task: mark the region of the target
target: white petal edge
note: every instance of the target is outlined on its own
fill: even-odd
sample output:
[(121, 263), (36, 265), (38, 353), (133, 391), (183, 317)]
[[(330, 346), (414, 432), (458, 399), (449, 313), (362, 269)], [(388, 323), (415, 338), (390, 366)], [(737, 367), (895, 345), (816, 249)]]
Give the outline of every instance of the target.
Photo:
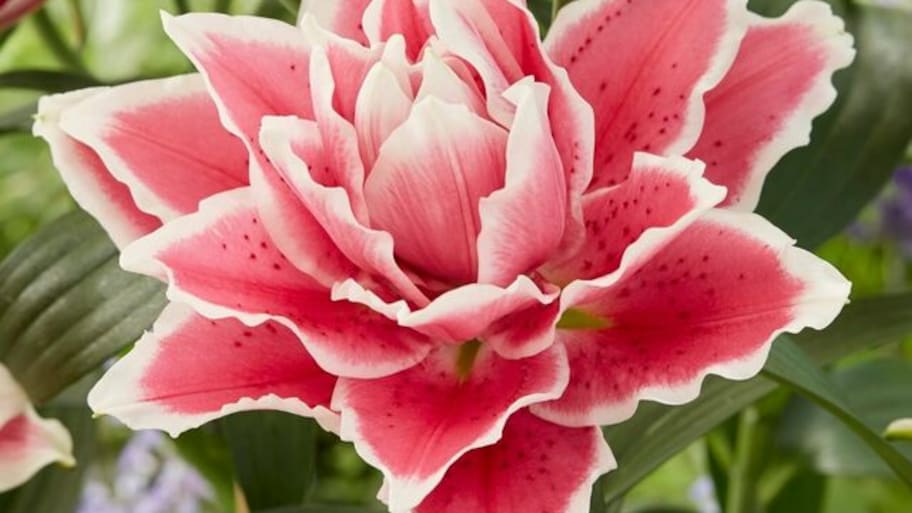
[(338, 415), (323, 406), (310, 407), (299, 399), (283, 398), (270, 394), (257, 398), (248, 397), (223, 406), (217, 411), (192, 414), (177, 413), (153, 402), (140, 400), (141, 382), (148, 366), (158, 352), (160, 337), (166, 337), (178, 329), (194, 313), (188, 306), (171, 302), (156, 321), (152, 332), (147, 332), (135, 345), (133, 349), (111, 367), (91, 390), (88, 397), (88, 404), (95, 414), (113, 416), (133, 430), (151, 429), (162, 430), (175, 438), (182, 433), (211, 421), (237, 412), (261, 410), (277, 410), (315, 419), (322, 428), (331, 432), (338, 432)]
[(820, 75), (785, 122), (784, 126), (775, 135), (772, 141), (766, 144), (752, 159), (750, 174), (737, 203), (728, 207), (742, 211), (753, 211), (759, 202), (764, 182), (768, 174), (780, 159), (791, 150), (805, 146), (811, 142), (812, 121), (832, 106), (838, 95), (831, 78), (835, 71), (848, 67), (853, 61), (856, 53), (853, 47), (854, 37), (845, 30), (844, 21), (834, 14), (829, 4), (813, 0), (801, 0), (793, 5), (781, 18), (765, 18), (758, 15), (751, 15), (751, 26), (777, 26), (784, 22), (810, 26), (816, 31), (819, 37), (829, 41), (825, 67), (828, 71)]

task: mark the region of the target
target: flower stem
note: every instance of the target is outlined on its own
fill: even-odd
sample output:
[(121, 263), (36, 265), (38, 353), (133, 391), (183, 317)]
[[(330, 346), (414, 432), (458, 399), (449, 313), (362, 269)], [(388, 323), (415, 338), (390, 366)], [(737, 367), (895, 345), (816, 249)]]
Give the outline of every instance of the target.
[(48, 48), (63, 65), (75, 71), (85, 72), (86, 68), (79, 54), (72, 49), (66, 42), (56, 26), (50, 18), (46, 9), (42, 9), (36, 13), (32, 18), (34, 21), (36, 29)]
[(756, 486), (756, 471), (762, 459), (762, 450), (764, 438), (759, 413), (755, 407), (750, 407), (742, 412), (739, 417), (733, 457), (729, 474), (725, 513), (755, 513), (757, 501)]

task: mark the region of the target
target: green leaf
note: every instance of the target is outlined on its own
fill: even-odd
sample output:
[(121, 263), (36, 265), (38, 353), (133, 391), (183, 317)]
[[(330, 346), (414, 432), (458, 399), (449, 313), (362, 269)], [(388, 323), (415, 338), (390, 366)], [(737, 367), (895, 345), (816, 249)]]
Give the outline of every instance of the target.
[(118, 265), (118, 252), (102, 229), (86, 214), (80, 211), (68, 214), (44, 228), (10, 254), (0, 265), (0, 357), (34, 400), (40, 403), (52, 397), (137, 339), (158, 315), (165, 303), (162, 284), (154, 280), (122, 271)]
[[(807, 456), (816, 471), (830, 475), (855, 476), (891, 476), (891, 470), (875, 453), (837, 419), (807, 400), (796, 397), (785, 410), (780, 431), (780, 443), (787, 448), (794, 449)], [(835, 389), (875, 433), (880, 433), (897, 417), (912, 416), (912, 362), (898, 359), (877, 359), (862, 362), (835, 370), (828, 376)], [(903, 453), (906, 458), (912, 459), (912, 446), (897, 445), (896, 449)]]
[(99, 85), (98, 81), (86, 75), (52, 70), (16, 70), (0, 74), (0, 88), (10, 88), (34, 90), (51, 93), (62, 92)]
[[(766, 377), (760, 376), (749, 381), (732, 382), (713, 377), (706, 381), (700, 398), (684, 406), (670, 407), (654, 403), (641, 404), (635, 416), (626, 422), (605, 429), (606, 436), (618, 460), (618, 469), (610, 473), (605, 481), (606, 501), (615, 501), (657, 467), (700, 437), (748, 405), (755, 402), (776, 388), (776, 383)], [(797, 341), (818, 364), (825, 364), (859, 351), (902, 341), (912, 330), (912, 293), (856, 301), (847, 307), (839, 318), (827, 330), (820, 332), (808, 331), (790, 338)], [(778, 349), (780, 340), (772, 346), (774, 354)]]
[[(835, 105), (815, 122), (810, 145), (792, 152), (778, 164), (767, 181), (758, 211), (796, 238), (803, 247), (815, 247), (843, 229), (880, 191), (901, 159), (912, 135), (912, 60), (908, 57), (912, 49), (912, 12), (883, 3), (879, 5), (849, 5), (845, 12), (858, 49), (858, 55), (852, 67), (837, 74), (836, 82), (839, 96)], [(776, 11), (783, 1), (774, 0), (755, 4), (776, 4)], [(845, 2), (830, 1), (838, 7)]]
[(835, 387), (825, 374), (800, 347), (790, 340), (780, 340), (777, 344), (777, 349), (771, 354), (764, 371), (765, 374), (780, 383), (794, 389), (839, 419), (874, 450), (893, 470), (900, 478), (912, 487), (912, 462), (881, 437), (878, 431), (871, 428), (837, 392)]
[(315, 476), (315, 454), (316, 428), (313, 420), (277, 411), (256, 411), (234, 414), (220, 421), (223, 430), (234, 461), (237, 477), (251, 511), (259, 511), (277, 507), (303, 504), (312, 489)]
[(775, 496), (766, 508), (767, 513), (792, 513), (796, 512), (809, 513), (822, 512), (826, 494), (827, 480), (819, 474), (802, 469), (786, 482), (782, 489)]
[(670, 506), (646, 506), (648, 507), (638, 508), (632, 511), (631, 513), (697, 513), (691, 508), (686, 508)]
[(81, 496), (86, 470), (94, 455), (96, 447), (95, 425), (90, 412), (85, 404), (85, 398), (90, 381), (75, 387), (65, 393), (63, 399), (41, 409), (40, 414), (45, 417), (58, 419), (64, 424), (72, 436), (74, 444), (74, 455), (78, 464), (72, 468), (65, 468), (58, 465), (53, 465), (45, 468), (24, 485), (4, 494), (0, 494), (0, 511), (7, 513), (74, 513)]

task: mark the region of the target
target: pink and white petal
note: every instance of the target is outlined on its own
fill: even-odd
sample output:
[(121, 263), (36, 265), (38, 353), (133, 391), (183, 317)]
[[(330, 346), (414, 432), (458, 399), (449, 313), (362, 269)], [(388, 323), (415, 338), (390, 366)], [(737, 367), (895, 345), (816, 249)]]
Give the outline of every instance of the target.
[(470, 451), (451, 467), (443, 479), (429, 496), (415, 509), (414, 513), (499, 513), (508, 511), (560, 513), (585, 513), (589, 511), (592, 487), (599, 476), (616, 468), (616, 463), (599, 427), (565, 427), (540, 419), (524, 410), (513, 415), (505, 426), (502, 439), (494, 445)]
[(332, 292), (333, 300), (344, 300), (365, 305), (404, 326), (412, 328), (441, 343), (457, 344), (474, 339), (482, 340), (504, 358), (515, 359), (531, 357), (547, 349), (553, 344), (555, 336), (554, 328), (560, 316), (559, 291), (556, 287), (545, 285), (543, 290), (527, 277), (521, 276), (507, 288), (484, 284), (469, 284), (446, 292), (435, 298), (427, 307), (413, 311), (405, 301), (393, 301), (382, 298), (353, 279), (334, 285)]
[(33, 129), (34, 135), (41, 137), (49, 144), (52, 159), (70, 193), (79, 205), (98, 221), (118, 247), (122, 248), (134, 240), (158, 228), (162, 224), (159, 219), (142, 211), (138, 208), (129, 188), (113, 176), (94, 150), (73, 138), (60, 128), (61, 115), (74, 106), (100, 93), (103, 88), (92, 88), (62, 94), (46, 96), (39, 101), (38, 112)]
[[(352, 123), (354, 119), (357, 97), (363, 77), (367, 74), (369, 67), (365, 61), (363, 70), (355, 69), (335, 69), (330, 52), (315, 47), (311, 64), (311, 74), (315, 85), (313, 93), (316, 125), (321, 135), (324, 157), (327, 161), (326, 167), (334, 177), (334, 185), (340, 185), (348, 197), (349, 208), (356, 219), (365, 226), (368, 222), (368, 216), (363, 189), (366, 172), (359, 148), (359, 137)], [(339, 93), (345, 89), (336, 87), (336, 77), (342, 78), (347, 82), (351, 82), (351, 76), (360, 75), (357, 81), (357, 87), (351, 91), (350, 111), (347, 116), (341, 113), (349, 111), (347, 100), (339, 100)]]
[(561, 315), (560, 301), (554, 301), (550, 303), (533, 304), (504, 316), (492, 323), (483, 337), (484, 342), (489, 345), (500, 355), (506, 358), (515, 359), (527, 358), (547, 349), (554, 344), (556, 336), (555, 329)]
[[(469, 284), (447, 291), (433, 300), (427, 307), (398, 317), (399, 325), (409, 327), (426, 334), (433, 339), (457, 343), (484, 336), (490, 327), (497, 321), (512, 314), (531, 308), (553, 303), (559, 295), (559, 290), (552, 287), (543, 290), (526, 276), (520, 276), (506, 288), (488, 284)], [(518, 345), (522, 342), (518, 340), (513, 342)]]
[(362, 25), (362, 18), (371, 0), (302, 0), (299, 10), (299, 25), (306, 15), (310, 15), (324, 28), (342, 37), (353, 40), (366, 45), (368, 41)]
[(455, 70), (462, 67), (461, 71), (468, 75), (469, 71), (465, 68), (463, 63), (452, 57), (441, 56), (434, 48), (430, 48), (423, 55), (421, 63), (421, 82), (415, 99), (416, 103), (428, 97), (433, 97), (444, 102), (467, 106), (474, 113), (481, 116), (486, 116), (484, 97), (471, 79), (467, 79)]
[(773, 340), (782, 332), (796, 333), (807, 327), (822, 329), (832, 322), (847, 301), (850, 285), (831, 265), (811, 253), (793, 246), (794, 241), (761, 217), (752, 214), (713, 209), (644, 261), (603, 278), (597, 288), (590, 281), (588, 294), (579, 294), (572, 284), (565, 291), (565, 307), (577, 308), (606, 320), (606, 328), (559, 331), (559, 340), (566, 346), (571, 368), (571, 382), (562, 399), (533, 407), (533, 411), (547, 420), (571, 426), (618, 423), (632, 416), (640, 399), (680, 405), (697, 397), (704, 377), (711, 374), (739, 380), (751, 378), (761, 370)]
[(595, 168), (590, 190), (619, 183), (628, 175), (634, 152), (639, 151), (668, 155), (681, 154), (692, 146), (700, 135), (704, 117), (703, 95), (719, 82), (731, 65), (747, 24), (746, 0), (660, 0), (631, 2), (626, 0), (582, 0), (569, 4), (560, 11), (549, 33), (545, 44), (549, 54), (557, 64), (566, 67), (573, 83), (595, 111)]
[(481, 199), (479, 205), (481, 228), (477, 241), (478, 263), (478, 282), (506, 286), (519, 276), (532, 271), (546, 262), (558, 248), (563, 238), (567, 219), (568, 195), (566, 179), (561, 161), (551, 132), (547, 111), (550, 88), (546, 85), (532, 82), (530, 78), (519, 83), (509, 90), (506, 96), (518, 106), (506, 147), (506, 174), (504, 187)]
[(14, 488), (23, 484), (42, 468), (54, 462), (70, 467), (76, 464), (72, 456), (72, 440), (64, 426), (56, 420), (42, 419), (30, 408), (28, 411), (10, 419), (0, 426), (0, 492)]
[(497, 27), (482, 5), (480, 0), (429, 0), (429, 12), (436, 33), (446, 47), (471, 64), (480, 75), (485, 84), (488, 111), (492, 118), (505, 126), (510, 126), (515, 108), (503, 97), (502, 93), (525, 75), (517, 60), (501, 37), (494, 35), (499, 33)]
[(344, 189), (335, 185), (334, 178), (321, 175), (319, 170), (330, 167), (319, 131), (314, 122), (293, 118), (266, 118), (263, 122), (261, 144), (275, 167), (342, 253), (360, 269), (387, 282), (405, 298), (421, 307), (429, 301), (399, 266), (393, 255), (393, 240), (389, 233), (368, 228), (355, 217), (348, 194)]
[(5, 367), (0, 363), (0, 492), (14, 488), (24, 483), (43, 467), (56, 462), (70, 467), (75, 464), (72, 454), (72, 439), (63, 425), (59, 421), (40, 418), (30, 403), (28, 397)]
[(566, 284), (579, 279), (592, 279), (616, 271), (629, 248), (647, 232), (665, 229), (675, 226), (686, 226), (704, 212), (720, 203), (727, 193), (724, 188), (713, 185), (702, 177), (704, 169), (703, 163), (678, 157), (661, 157), (643, 153), (636, 153), (630, 177), (622, 184), (592, 192), (585, 197), (583, 206), (586, 232), (585, 241), (578, 251), (567, 258), (549, 263), (542, 273), (553, 283)]
[(344, 440), (353, 441), (359, 454), (369, 463), (382, 471), (389, 483), (389, 502), (391, 511), (406, 511), (419, 505), (441, 480), (449, 467), (469, 450), (497, 443), (509, 416), (530, 404), (558, 397), (566, 385), (567, 371), (563, 349), (557, 346), (532, 358), (520, 360), (504, 360), (484, 346), (476, 347), (479, 352), (466, 362), (465, 348), (449, 346), (437, 350), (422, 363), (400, 373), (378, 380), (340, 379), (331, 406), (341, 413), (340, 437)]
[(125, 357), (121, 358), (99, 381), (89, 394), (89, 405), (96, 414), (112, 415), (132, 429), (157, 429), (166, 431), (174, 437), (185, 431), (235, 412), (257, 410), (278, 410), (315, 419), (327, 430), (336, 430), (339, 416), (328, 408), (337, 379), (321, 369), (292, 332), (274, 321), (251, 328), (234, 319), (210, 320), (195, 313), (187, 306), (171, 302), (165, 309), (151, 332), (146, 334)]
[(382, 62), (378, 62), (369, 72), (359, 93), (356, 105), (354, 123), (360, 142), (361, 155), (366, 170), (372, 169), (382, 145), (393, 131), (408, 118), (414, 100), (410, 90), (403, 90), (395, 72)]
[(325, 30), (311, 17), (305, 16), (300, 25), (301, 32), (322, 55), (321, 62), (315, 67), (312, 63), (310, 69), (312, 77), (315, 115), (322, 123), (320, 108), (327, 108), (350, 123), (354, 120), (354, 114), (357, 97), (367, 73), (378, 60), (386, 60), (392, 65), (393, 61), (399, 60), (406, 66), (404, 43), (399, 37), (395, 42), (368, 49)]
[(121, 264), (125, 269), (154, 276), (168, 276), (168, 299), (187, 304), (206, 317), (216, 319), (232, 317), (251, 327), (273, 319), (293, 331), (322, 368), (338, 376), (375, 377), (388, 375), (421, 361), (431, 348), (425, 336), (401, 326), (361, 305), (331, 299), (329, 290), (288, 263), (269, 237), (260, 220), (251, 192), (245, 188), (219, 194), (203, 202), (199, 212), (174, 220), (159, 230), (127, 247), (121, 256)]
[(251, 169), (251, 190), (265, 229), (281, 253), (287, 257), (290, 263), (328, 289), (336, 283), (359, 274), (360, 270), (342, 253), (319, 222), (307, 208), (281, 175), (271, 166), (256, 166)]
[(141, 81), (106, 89), (62, 112), (59, 126), (71, 137), (92, 148), (100, 157), (113, 176), (128, 186), (139, 208), (164, 220), (195, 211), (199, 201), (215, 193), (245, 185), (248, 181), (248, 154), (242, 142), (223, 128), (216, 108), (201, 77), (194, 74), (162, 79)]
[(592, 109), (574, 88), (566, 71), (552, 62), (544, 52), (539, 37), (538, 24), (523, 3), (517, 0), (431, 0), (431, 14), (438, 34), (445, 46), (470, 63), (477, 70), (485, 86), (489, 114), (503, 126), (512, 126), (516, 106), (503, 95), (509, 88), (524, 77), (529, 76), (552, 87), (548, 110), (548, 115), (557, 148), (561, 157), (569, 186), (570, 216), (563, 245), (563, 252), (571, 252), (583, 235), (580, 196), (587, 188), (592, 177), (592, 167), (594, 119)]
[(363, 22), (365, 34), (372, 45), (387, 41), (393, 36), (399, 34), (403, 36), (406, 42), (407, 54), (411, 61), (417, 61), (423, 49), (434, 31), (430, 19), (428, 0), (374, 0), (368, 6), (364, 13)]
[(309, 119), (313, 118), (309, 69), (311, 43), (298, 28), (272, 19), (244, 16), (228, 16), (210, 13), (193, 13), (175, 17), (162, 13), (165, 31), (204, 76), (226, 127), (230, 131), (243, 139), (252, 153), (256, 154), (256, 143), (262, 117), (270, 115), (294, 115)]
[(466, 107), (442, 102), (433, 98), (428, 98), (414, 107), (408, 120), (394, 131), (383, 146), (377, 161), (365, 184), (365, 197), (370, 210), (372, 226), (391, 233), (396, 242), (396, 254), (401, 260), (438, 279), (457, 284), (476, 282), (478, 270), (478, 256), (476, 243), (480, 229), (479, 200), (504, 186), (506, 131), (469, 111)]
[(842, 20), (833, 14), (829, 5), (823, 2), (803, 0), (794, 4), (785, 15), (777, 19), (753, 18), (733, 66), (720, 84), (706, 95), (706, 122), (700, 139), (688, 155), (708, 163), (707, 176), (712, 182), (729, 187), (729, 196), (722, 205), (748, 211), (756, 207), (765, 178), (776, 162), (788, 152), (809, 142), (812, 120), (831, 106), (837, 95), (831, 81), (832, 74), (852, 63), (854, 56), (853, 37), (845, 32)]

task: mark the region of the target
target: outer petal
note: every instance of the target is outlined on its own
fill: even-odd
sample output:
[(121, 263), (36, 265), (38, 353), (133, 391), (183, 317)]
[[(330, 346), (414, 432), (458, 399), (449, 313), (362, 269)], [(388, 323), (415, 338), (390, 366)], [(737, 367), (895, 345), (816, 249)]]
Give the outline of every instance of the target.
[(272, 321), (256, 327), (248, 327), (233, 319), (211, 321), (196, 314), (186, 306), (172, 303), (163, 312), (152, 332), (145, 335), (130, 352), (110, 369), (89, 394), (89, 404), (95, 413), (113, 415), (132, 429), (162, 429), (174, 436), (220, 417), (241, 411), (272, 409), (315, 418), (328, 429), (335, 429), (339, 419), (328, 409), (337, 378), (319, 368), (293, 332)]
[(601, 329), (559, 330), (560, 340), (566, 345), (571, 364), (571, 383), (561, 400), (534, 407), (533, 411), (547, 419), (570, 426), (615, 423), (632, 416), (638, 401), (644, 399), (679, 405), (697, 397), (704, 376), (714, 374), (733, 379), (748, 379), (761, 370), (773, 339), (781, 332), (795, 333), (809, 326), (819, 330), (831, 323), (847, 300), (850, 285), (832, 266), (807, 251), (792, 246), (794, 241), (757, 215), (712, 210), (655, 253), (631, 259), (614, 274), (588, 282), (578, 282), (565, 288), (563, 307), (575, 307), (605, 319), (607, 326)]
[(567, 375), (563, 351), (558, 346), (531, 359), (506, 361), (482, 346), (469, 371), (459, 369), (467, 363), (460, 357), (460, 348), (447, 347), (439, 350), (418, 366), (381, 380), (339, 380), (332, 407), (342, 412), (341, 438), (355, 442), (356, 449), (366, 461), (383, 471), (389, 483), (389, 501), (391, 511), (404, 511), (417, 506), (440, 481), (447, 469), (467, 451), (496, 443), (510, 415), (527, 405), (559, 396), (566, 383)]
[(585, 243), (568, 258), (550, 263), (542, 273), (554, 283), (565, 284), (577, 279), (589, 279), (608, 274), (617, 269), (625, 252), (648, 231), (657, 231), (688, 224), (701, 214), (719, 203), (725, 196), (725, 189), (711, 184), (701, 177), (705, 166), (701, 163), (678, 157), (666, 158), (638, 152), (635, 156), (630, 178), (616, 187), (601, 189), (587, 195), (583, 204), (586, 233)]
[(61, 114), (73, 106), (101, 92), (102, 88), (95, 88), (44, 97), (39, 102), (38, 113), (33, 130), (34, 134), (45, 139), (49, 145), (55, 166), (77, 203), (99, 221), (118, 247), (122, 247), (160, 226), (162, 222), (138, 208), (127, 186), (113, 177), (96, 152), (65, 133), (60, 127)]
[(129, 187), (140, 208), (164, 220), (195, 211), (201, 200), (215, 193), (247, 184), (248, 158), (243, 143), (226, 131), (221, 124), (215, 106), (200, 75), (187, 75), (165, 79), (141, 81), (104, 90), (62, 113), (60, 126), (70, 136), (94, 149), (113, 175)]
[(372, 0), (302, 0), (299, 12), (299, 23), (308, 13), (323, 27), (338, 35), (364, 44), (368, 42), (362, 24), (362, 18), (367, 7)]
[(598, 427), (567, 428), (540, 419), (522, 410), (512, 416), (504, 428), (503, 437), (497, 444), (469, 452), (453, 465), (433, 492), (415, 509), (415, 513), (492, 513), (513, 512), (584, 513), (589, 511), (592, 487), (598, 476), (615, 468), (616, 463)]
[(262, 226), (248, 189), (239, 189), (217, 195), (203, 203), (199, 213), (180, 218), (125, 249), (120, 262), (125, 269), (154, 276), (167, 275), (169, 283), (168, 296), (173, 300), (191, 305), (198, 312), (210, 318), (235, 317), (251, 327), (273, 319), (295, 332), (322, 368), (334, 374), (358, 377), (376, 377), (390, 374), (417, 363), (429, 352), (427, 339), (412, 330), (405, 329), (362, 306), (353, 303), (332, 301), (327, 290), (311, 278), (292, 267), (277, 249)]
[(510, 283), (518, 276), (536, 269), (548, 260), (558, 248), (564, 236), (568, 206), (567, 184), (561, 160), (553, 139), (547, 114), (549, 86), (525, 81), (509, 90), (509, 96), (514, 99), (518, 107), (506, 149), (507, 154), (505, 186), (480, 201), (481, 232), (478, 236), (478, 282), (504, 285)]
[(827, 109), (837, 97), (830, 80), (834, 72), (849, 65), (854, 57), (853, 37), (845, 32), (843, 21), (834, 15), (827, 3), (804, 0), (796, 3), (783, 17), (776, 19), (754, 17), (733, 66), (720, 84), (706, 95), (706, 122), (700, 139), (689, 155), (708, 163), (707, 178), (730, 189), (724, 205), (751, 211), (757, 204), (765, 177), (779, 159), (789, 151), (809, 143), (812, 119)]
[(299, 29), (281, 22), (264, 18), (201, 13), (192, 13), (177, 17), (163, 14), (163, 23), (167, 33), (204, 76), (227, 128), (242, 139), (254, 153), (261, 120), (266, 115), (294, 115), (309, 119), (313, 118), (309, 69), (311, 44)]
[(396, 243), (395, 251), (399, 258), (435, 278), (455, 284), (475, 282), (478, 271), (477, 241), (480, 229), (479, 200), (503, 186), (507, 135), (504, 130), (472, 113), (466, 107), (443, 103), (431, 97), (416, 105), (408, 120), (394, 131), (383, 146), (376, 164), (365, 185), (365, 194), (373, 225), (391, 233)]
[(67, 431), (58, 421), (41, 419), (29, 403), (28, 397), (15, 381), (7, 369), (0, 363), (0, 492), (19, 486), (46, 465), (56, 462), (69, 466), (76, 464), (72, 456), (72, 441)]
[(399, 266), (393, 255), (393, 239), (388, 233), (367, 228), (355, 217), (348, 194), (325, 170), (331, 168), (319, 130), (313, 122), (292, 118), (266, 118), (263, 123), (261, 143), (273, 163), (301, 201), (320, 224), (342, 253), (361, 269), (389, 284), (405, 298), (419, 305), (426, 305), (428, 300)]
[(394, 35), (401, 34), (405, 39), (407, 47), (407, 54), (410, 60), (416, 61), (425, 45), (433, 32), (428, 7), (428, 0), (373, 0), (364, 13), (364, 29), (370, 42), (374, 44), (385, 41)]
[(566, 67), (573, 83), (595, 111), (595, 167), (591, 188), (619, 183), (627, 176), (635, 150), (669, 155), (681, 154), (692, 146), (700, 134), (704, 114), (702, 96), (720, 81), (733, 60), (746, 25), (745, 0), (578, 0), (561, 10), (547, 37), (546, 46), (551, 57), (559, 64)]
[[(294, 266), (317, 281), (326, 288), (330, 288), (336, 283), (359, 274), (361, 270), (342, 253), (316, 217), (308, 210), (288, 183), (272, 165), (254, 167), (251, 171), (251, 190), (266, 230), (282, 254), (286, 256)], [(318, 134), (314, 139), (319, 140)]]

